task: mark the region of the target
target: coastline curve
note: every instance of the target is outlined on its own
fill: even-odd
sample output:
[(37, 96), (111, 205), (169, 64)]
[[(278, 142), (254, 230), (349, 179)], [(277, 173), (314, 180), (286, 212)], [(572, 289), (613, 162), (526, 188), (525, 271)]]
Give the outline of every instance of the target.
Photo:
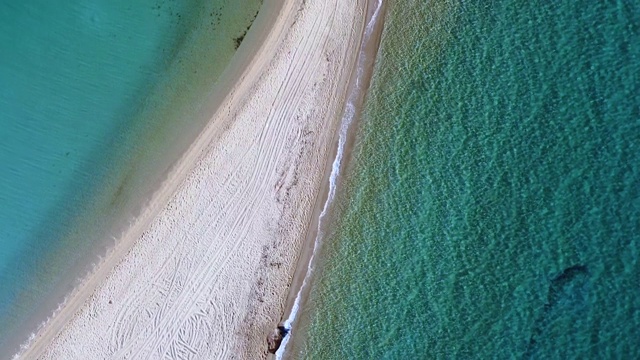
[(326, 172), (327, 176), (324, 180), (324, 187), (319, 198), (324, 200), (316, 203), (313, 220), (308, 229), (306, 242), (309, 249), (305, 257), (298, 262), (295, 278), (289, 292), (286, 312), (287, 316), (283, 323), (286, 333), (278, 350), (275, 355), (276, 360), (287, 358), (287, 346), (293, 335), (298, 313), (305, 303), (308, 295), (310, 282), (312, 281), (316, 255), (322, 245), (324, 233), (323, 228), (328, 225), (323, 221), (331, 209), (337, 189), (341, 180), (341, 173), (348, 165), (352, 146), (355, 140), (355, 133), (352, 129), (357, 124), (371, 79), (374, 66), (384, 26), (384, 19), (386, 11), (386, 0), (367, 0), (365, 17), (356, 61), (347, 90), (347, 94), (337, 136), (333, 157), (330, 167)]

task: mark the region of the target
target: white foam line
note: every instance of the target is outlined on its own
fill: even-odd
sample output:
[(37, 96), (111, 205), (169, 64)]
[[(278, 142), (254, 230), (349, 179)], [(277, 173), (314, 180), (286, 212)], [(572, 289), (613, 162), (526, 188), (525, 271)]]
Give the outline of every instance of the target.
[(327, 199), (319, 216), (317, 233), (313, 249), (305, 276), (302, 284), (297, 294), (290, 314), (283, 324), (287, 332), (276, 354), (276, 359), (281, 360), (283, 357), (289, 340), (293, 333), (292, 327), (297, 317), (300, 306), (301, 296), (308, 285), (309, 280), (313, 271), (314, 260), (320, 245), (323, 236), (322, 229), (323, 220), (333, 202), (336, 190), (337, 179), (339, 179), (345, 144), (350, 126), (355, 116), (355, 103), (362, 90), (361, 87), (362, 78), (367, 58), (364, 51), (365, 45), (370, 39), (371, 35), (380, 13), (382, 6), (383, 0), (378, 0), (376, 6), (375, 10), (365, 29), (357, 62), (357, 73), (355, 81), (355, 87), (351, 92), (345, 106), (345, 111), (341, 123), (337, 153), (332, 165), (332, 168), (329, 180), (329, 190)]

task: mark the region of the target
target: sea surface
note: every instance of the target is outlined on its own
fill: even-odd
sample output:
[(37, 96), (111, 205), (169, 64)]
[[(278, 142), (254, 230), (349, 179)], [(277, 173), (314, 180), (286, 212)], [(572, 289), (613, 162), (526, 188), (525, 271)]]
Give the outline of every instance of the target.
[(15, 337), (16, 330), (33, 331), (36, 312), (47, 316), (80, 274), (69, 272), (99, 260), (94, 249), (114, 244), (105, 242), (114, 220), (135, 214), (137, 203), (132, 199), (142, 199), (149, 186), (162, 180), (162, 174), (207, 119), (196, 116), (223, 70), (228, 65), (260, 8), (262, 1), (188, 0), (90, 0), (25, 0), (7, 1), (0, 5), (0, 325), (0, 349), (5, 356), (10, 336)]
[(573, 0), (545, 1), (465, 1), (389, 0), (382, 43), (351, 158), (342, 182), (312, 275), (312, 286), (292, 331), (289, 357), (298, 359), (640, 359), (640, 12), (634, 2)]

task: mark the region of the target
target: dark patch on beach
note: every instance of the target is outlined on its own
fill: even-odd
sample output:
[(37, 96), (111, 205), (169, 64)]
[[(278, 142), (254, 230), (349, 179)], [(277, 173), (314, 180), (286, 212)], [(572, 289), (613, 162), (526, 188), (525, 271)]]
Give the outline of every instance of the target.
[(277, 327), (267, 338), (268, 352), (274, 355), (279, 348), (284, 338), (289, 333), (289, 329), (286, 328), (282, 322)]

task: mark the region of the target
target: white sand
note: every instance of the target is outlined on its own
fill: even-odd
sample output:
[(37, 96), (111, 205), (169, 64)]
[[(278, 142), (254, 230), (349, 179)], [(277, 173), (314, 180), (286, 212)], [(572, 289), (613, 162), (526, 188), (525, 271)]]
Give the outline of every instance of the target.
[[(114, 251), (38, 335), (22, 357), (50, 359), (178, 359), (267, 358), (266, 337), (281, 319), (288, 290), (319, 193), (336, 139), (336, 131), (342, 111), (347, 82), (353, 69), (362, 31), (366, 0), (274, 0), (269, 6), (283, 7), (261, 46), (255, 46), (256, 57), (248, 61), (232, 90), (213, 115), (209, 125), (173, 170), (149, 207), (125, 234)], [(141, 237), (131, 236), (145, 230)], [(165, 199), (173, 192), (168, 205)]]

